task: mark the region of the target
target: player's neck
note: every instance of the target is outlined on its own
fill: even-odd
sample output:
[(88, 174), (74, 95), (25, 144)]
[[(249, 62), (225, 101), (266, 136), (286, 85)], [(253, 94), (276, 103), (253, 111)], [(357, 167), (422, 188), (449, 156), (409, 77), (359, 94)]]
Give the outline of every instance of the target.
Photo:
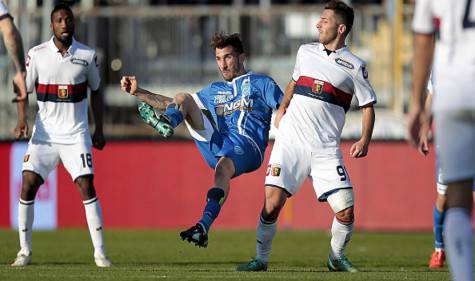
[(326, 49), (331, 51), (335, 51), (339, 49), (340, 49), (345, 46), (345, 40), (340, 38), (334, 38), (336, 39), (326, 44), (323, 44), (325, 48)]
[(61, 41), (56, 38), (54, 38), (53, 41), (55, 45), (63, 56), (64, 56), (65, 52), (66, 54), (68, 50), (72, 44), (72, 39), (64, 42)]

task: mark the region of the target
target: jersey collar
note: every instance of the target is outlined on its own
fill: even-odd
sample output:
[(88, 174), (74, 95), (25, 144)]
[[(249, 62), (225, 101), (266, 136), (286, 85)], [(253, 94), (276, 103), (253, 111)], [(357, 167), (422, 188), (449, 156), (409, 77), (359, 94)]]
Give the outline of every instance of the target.
[(247, 71), (247, 72), (241, 75), (234, 78), (230, 81), (226, 81), (228, 84), (232, 84), (236, 82), (239, 79), (248, 75), (252, 74), (252, 72), (251, 71)]
[[(69, 48), (65, 57), (71, 56), (74, 55), (74, 54), (77, 49), (77, 42), (73, 36), (72, 41), (72, 42)], [(54, 43), (53, 38), (54, 40), (54, 36), (52, 36), (48, 43), (48, 44), (52, 51), (53, 51), (56, 53), (60, 53), (60, 51), (56, 46)]]
[[(345, 44), (344, 46), (339, 49), (338, 49), (334, 51), (329, 55), (332, 55), (334, 53), (338, 55), (339, 55), (343, 52), (347, 50), (348, 48)], [(326, 53), (326, 49), (324, 45), (321, 43), (319, 43), (318, 46), (318, 50), (322, 52), (325, 52), (325, 55), (329, 56)]]

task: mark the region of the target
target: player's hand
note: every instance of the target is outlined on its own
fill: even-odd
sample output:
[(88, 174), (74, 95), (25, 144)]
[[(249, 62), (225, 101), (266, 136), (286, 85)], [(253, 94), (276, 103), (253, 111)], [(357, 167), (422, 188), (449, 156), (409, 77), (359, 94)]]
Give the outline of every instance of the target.
[(134, 96), (138, 88), (138, 83), (135, 76), (123, 76), (120, 82), (121, 84), (121, 90), (122, 90)]
[(106, 143), (104, 136), (102, 131), (100, 131), (96, 130), (93, 135), (92, 137), (93, 147), (99, 150), (101, 150), (105, 147)]
[(15, 138), (18, 139), (27, 138), (28, 136), (29, 131), (28, 124), (26, 121), (18, 121), (17, 125), (14, 130)]
[(424, 124), (425, 120), (427, 120), (425, 112), (421, 109), (414, 108), (409, 112), (408, 119), (409, 141), (411, 145), (417, 148), (420, 142), (421, 130), (422, 125)]
[(13, 79), (13, 89), (16, 96), (12, 101), (13, 102), (17, 102), (21, 101), (26, 100), (27, 97), (26, 82), (25, 83), (26, 72), (20, 72), (16, 73)]
[(418, 146), (417, 148), (420, 153), (425, 156), (429, 153), (429, 145), (430, 127), (428, 123), (429, 122), (424, 122), (421, 126), (419, 137), (419, 141)]
[(353, 144), (350, 149), (350, 156), (355, 158), (359, 158), (364, 157), (367, 155), (368, 151), (368, 144), (362, 140), (359, 140), (359, 141)]

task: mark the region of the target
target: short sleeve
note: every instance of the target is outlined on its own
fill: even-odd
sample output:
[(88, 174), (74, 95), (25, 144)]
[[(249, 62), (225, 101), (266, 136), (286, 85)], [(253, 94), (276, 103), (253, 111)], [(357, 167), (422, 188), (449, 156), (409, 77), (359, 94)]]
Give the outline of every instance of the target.
[(415, 6), (413, 22), (413, 31), (417, 33), (427, 34), (431, 34), (435, 31), (433, 15), (432, 14), (432, 0), (417, 0)]
[(25, 63), (26, 69), (26, 83), (27, 91), (28, 93), (32, 93), (34, 91), (35, 87), (38, 77), (38, 69), (37, 71), (36, 61), (33, 50), (30, 50), (27, 55)]
[(87, 79), (89, 88), (93, 91), (95, 91), (99, 89), (101, 78), (100, 80), (99, 70), (99, 66), (96, 53), (94, 52), (92, 61), (91, 62), (88, 67)]
[(268, 77), (264, 86), (264, 98), (266, 102), (267, 105), (274, 109), (277, 109), (281, 102), (283, 97), (283, 93), (280, 88), (277, 84), (272, 78)]
[(354, 91), (356, 96), (358, 100), (358, 105), (363, 106), (367, 105), (371, 103), (376, 103), (376, 96), (374, 91), (369, 81), (369, 75), (365, 64), (363, 63), (358, 70), (354, 79)]
[(211, 87), (213, 86), (209, 85), (196, 93), (196, 96), (199, 98), (200, 104), (197, 103), (197, 104), (202, 110), (204, 109), (210, 111), (214, 110), (214, 106), (211, 102), (212, 91)]
[(296, 56), (296, 60), (293, 73), (292, 75), (292, 79), (295, 81), (297, 81), (299, 79), (300, 75), (300, 58), (302, 54), (302, 47), (301, 45), (298, 51)]

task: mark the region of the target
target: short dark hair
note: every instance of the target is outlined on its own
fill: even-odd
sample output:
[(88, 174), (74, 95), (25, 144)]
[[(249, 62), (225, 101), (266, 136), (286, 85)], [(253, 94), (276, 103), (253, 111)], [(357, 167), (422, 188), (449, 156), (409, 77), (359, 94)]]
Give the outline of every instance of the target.
[(242, 42), (239, 34), (237, 33), (231, 34), (219, 33), (215, 33), (215, 34), (212, 39), (210, 45), (214, 50), (217, 48), (221, 49), (226, 47), (228, 46), (232, 46), (236, 52), (240, 54), (244, 53), (244, 50)]
[(70, 13), (74, 16), (74, 15), (69, 5), (65, 3), (58, 3), (53, 9), (50, 15), (50, 19), (52, 23), (53, 21), (53, 16), (57, 11), (64, 10)]
[(341, 1), (337, 0), (331, 0), (325, 5), (325, 9), (333, 10), (335, 14), (341, 18), (346, 27), (346, 34), (348, 34), (351, 30), (353, 25), (354, 17), (354, 13), (353, 8), (352, 8), (345, 3)]

